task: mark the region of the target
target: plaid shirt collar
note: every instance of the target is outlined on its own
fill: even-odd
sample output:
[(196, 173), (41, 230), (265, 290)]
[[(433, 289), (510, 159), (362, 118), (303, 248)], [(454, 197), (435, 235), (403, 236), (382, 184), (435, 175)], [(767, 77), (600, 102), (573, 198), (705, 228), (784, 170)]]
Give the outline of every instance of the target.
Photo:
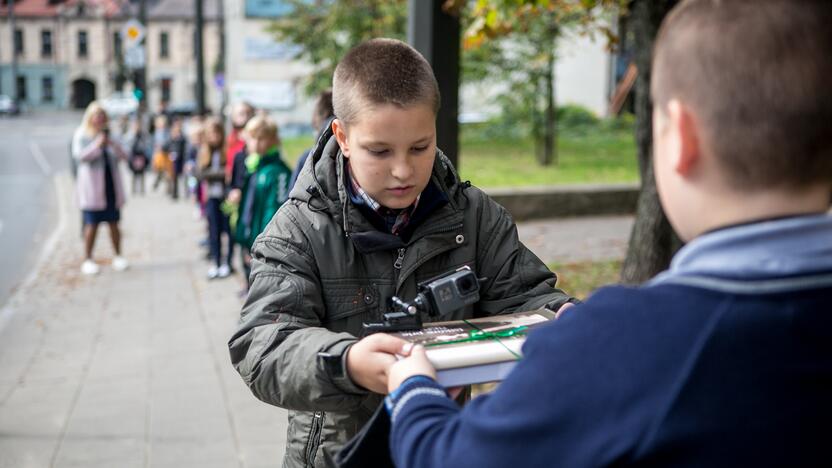
[(348, 169), (348, 175), (353, 193), (367, 206), (383, 218), (391, 233), (395, 235), (399, 235), (409, 223), (412, 216), (415, 211), (421, 197), (421, 192), (417, 197), (415, 201), (407, 208), (396, 210), (385, 207), (375, 200), (368, 194), (363, 189), (354, 178)]

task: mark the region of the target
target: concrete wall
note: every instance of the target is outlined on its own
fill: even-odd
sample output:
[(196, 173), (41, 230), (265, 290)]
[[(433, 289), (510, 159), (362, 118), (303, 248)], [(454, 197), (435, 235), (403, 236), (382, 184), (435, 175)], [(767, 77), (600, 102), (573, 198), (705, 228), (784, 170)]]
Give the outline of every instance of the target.
[(577, 104), (589, 109), (599, 116), (603, 116), (607, 113), (609, 90), (610, 56), (606, 49), (606, 39), (599, 35), (595, 40), (589, 37), (572, 33), (562, 38), (558, 44), (558, 56), (555, 68), (555, 80), (556, 98), (559, 106), (567, 104)]
[(492, 198), (507, 209), (516, 221), (551, 218), (592, 215), (614, 215), (631, 214), (635, 212), (639, 189), (639, 184), (584, 184), (580, 185), (564, 185), (540, 187), (500, 189), (485, 190)]

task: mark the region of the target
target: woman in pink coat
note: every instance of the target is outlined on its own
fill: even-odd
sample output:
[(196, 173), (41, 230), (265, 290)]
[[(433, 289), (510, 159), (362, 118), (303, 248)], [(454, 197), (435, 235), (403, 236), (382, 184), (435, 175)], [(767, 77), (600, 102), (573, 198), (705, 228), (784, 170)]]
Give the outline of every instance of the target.
[(99, 273), (99, 266), (92, 260), (92, 253), (96, 238), (98, 225), (103, 222), (108, 224), (113, 245), (116, 255), (112, 262), (113, 267), (117, 272), (127, 268), (128, 262), (121, 256), (120, 233), (118, 223), (120, 219), (120, 209), (124, 202), (124, 193), (118, 165), (119, 161), (126, 161), (127, 157), (121, 145), (109, 136), (108, 117), (103, 108), (96, 102), (92, 102), (86, 109), (81, 126), (75, 132), (72, 145), (72, 153), (78, 163), (77, 188), (78, 201), (83, 213), (85, 249), (85, 259), (81, 267), (82, 274), (92, 275)]

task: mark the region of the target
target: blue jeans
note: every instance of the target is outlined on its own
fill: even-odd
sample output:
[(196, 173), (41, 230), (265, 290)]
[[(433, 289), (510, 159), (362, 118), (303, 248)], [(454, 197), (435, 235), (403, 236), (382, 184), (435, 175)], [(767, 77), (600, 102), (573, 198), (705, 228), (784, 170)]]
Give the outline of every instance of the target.
[[(217, 267), (224, 263), (230, 266), (233, 253), (233, 244), (230, 232), (229, 218), (221, 210), (222, 199), (216, 198), (209, 198), (206, 203), (206, 212), (209, 228), (209, 243), (211, 255)], [(222, 233), (226, 236), (226, 253), (224, 262), (220, 261), (223, 257), (221, 242)]]

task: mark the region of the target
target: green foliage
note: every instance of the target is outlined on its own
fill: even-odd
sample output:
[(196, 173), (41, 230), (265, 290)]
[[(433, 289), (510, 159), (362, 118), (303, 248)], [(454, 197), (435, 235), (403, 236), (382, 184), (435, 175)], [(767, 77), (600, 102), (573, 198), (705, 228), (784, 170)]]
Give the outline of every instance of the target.
[(576, 105), (566, 105), (557, 109), (557, 119), (561, 128), (568, 128), (573, 129), (590, 127), (597, 127), (600, 121), (600, 119), (593, 113), (584, 107)]
[(313, 71), (305, 87), (306, 94), (313, 95), (331, 86), (331, 78), (338, 61), (348, 50), (364, 40), (379, 37), (390, 37), (404, 40), (406, 32), (406, 12), (407, 0), (319, 0), (312, 2), (308, 0), (288, 0), (292, 8), (290, 12), (270, 25), (268, 30), (276, 36), (277, 40), (300, 46), (299, 58), (312, 64)]

